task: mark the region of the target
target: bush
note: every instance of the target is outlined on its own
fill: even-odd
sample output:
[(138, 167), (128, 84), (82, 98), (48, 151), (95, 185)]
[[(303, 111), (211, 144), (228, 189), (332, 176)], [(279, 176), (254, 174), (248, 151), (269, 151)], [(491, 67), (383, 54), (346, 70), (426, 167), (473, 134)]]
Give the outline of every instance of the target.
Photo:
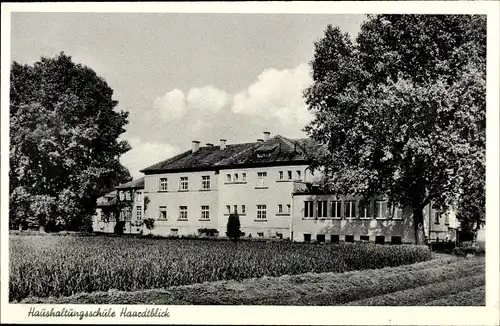
[(453, 253), (458, 256), (462, 256), (465, 257), (468, 255), (481, 256), (485, 256), (485, 248), (480, 247), (476, 246), (463, 246), (455, 248)]
[(226, 235), (230, 238), (234, 240), (235, 240), (239, 239), (242, 235), (242, 233), (240, 229), (240, 223), (239, 216), (237, 213), (233, 213), (229, 215), (227, 226), (227, 230)]
[(217, 229), (209, 228), (202, 228), (197, 230), (200, 235), (211, 236), (215, 236), (219, 233)]
[(152, 218), (147, 218), (145, 219), (144, 220), (144, 224), (149, 231), (150, 235), (152, 233), (150, 232), (154, 229), (155, 225), (155, 220)]
[(114, 234), (121, 235), (124, 233), (125, 221), (117, 221), (114, 227)]

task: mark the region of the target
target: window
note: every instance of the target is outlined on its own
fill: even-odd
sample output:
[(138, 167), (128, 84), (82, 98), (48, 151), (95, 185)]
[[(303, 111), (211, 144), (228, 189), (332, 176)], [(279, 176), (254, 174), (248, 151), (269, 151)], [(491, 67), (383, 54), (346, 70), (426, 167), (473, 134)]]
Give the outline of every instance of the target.
[(226, 205), (226, 214), (230, 214), (231, 213), (231, 209), (230, 205)]
[(125, 196), (125, 200), (127, 201), (130, 201), (131, 200), (131, 196), (130, 191), (126, 191), (124, 192)]
[(201, 219), (204, 220), (208, 220), (210, 219), (209, 212), (209, 206), (201, 206)]
[(171, 234), (171, 235), (176, 236), (178, 235), (178, 229), (174, 228), (172, 228), (171, 230), (170, 228)]
[(323, 234), (317, 234), (316, 239), (318, 243), (322, 243), (325, 242), (325, 235)]
[(119, 200), (122, 201), (124, 200), (124, 193), (125, 192), (121, 191), (119, 193)]
[(331, 217), (336, 218), (341, 218), (342, 210), (342, 205), (341, 201), (332, 201), (331, 204)]
[(363, 235), (365, 236), (361, 235), (363, 236), (360, 236), (360, 240), (363, 242), (369, 242), (369, 236)]
[(311, 201), (304, 201), (304, 217), (314, 217), (314, 212), (313, 203), (315, 202)]
[(354, 218), (356, 217), (355, 206), (355, 201), (345, 201), (345, 217), (348, 218)]
[(284, 176), (284, 175), (283, 171), (279, 171), (279, 178), (278, 176), (279, 180), (283, 180)]
[(246, 214), (246, 209), (245, 205), (241, 205), (241, 210), (242, 214)]
[(160, 178), (159, 191), (167, 191), (168, 179), (166, 178)]
[(449, 213), (446, 213), (445, 216), (445, 225), (449, 225)]
[(266, 220), (267, 218), (266, 205), (257, 205), (257, 219), (260, 220)]
[(137, 201), (142, 201), (143, 199), (142, 192), (138, 191), (137, 193), (136, 191), (136, 195)]
[(289, 204), (285, 205), (287, 206), (287, 214), (290, 214), (291, 212), (291, 205)]
[(235, 174), (234, 175), (234, 180), (233, 178), (234, 182), (238, 182), (239, 176), (237, 173)]
[(292, 179), (292, 171), (287, 171), (289, 181), (290, 180)]
[(281, 213), (279, 214), (283, 213), (283, 205), (282, 204), (278, 204), (278, 213)]
[(345, 238), (345, 242), (350, 242), (350, 243), (354, 242), (354, 235), (346, 235)]
[(328, 216), (327, 213), (327, 201), (318, 201), (317, 203), (317, 207), (318, 217), (320, 218), (324, 218)]
[(187, 206), (179, 206), (179, 220), (187, 220), (188, 218)]
[(167, 218), (167, 207), (165, 206), (160, 206), (159, 209), (160, 215), (160, 219), (162, 219), (166, 220)]
[(123, 210), (124, 220), (126, 221), (130, 221), (131, 219), (132, 211), (131, 213), (131, 208), (129, 207), (125, 207)]
[(231, 182), (231, 174), (226, 174), (226, 182), (229, 183)]
[(267, 176), (267, 172), (259, 172), (257, 173), (258, 179), (258, 186), (263, 187), (265, 184), (265, 179)]
[(359, 210), (360, 218), (372, 218), (371, 204), (370, 201), (366, 200), (360, 200), (359, 203)]
[(305, 234), (303, 235), (304, 239), (304, 242), (310, 242), (311, 240), (311, 234)]
[(276, 233), (276, 237), (280, 239), (283, 239), (283, 234), (281, 233)]
[(391, 244), (402, 244), (401, 236), (391, 236)]
[(392, 214), (392, 218), (395, 219), (402, 219), (403, 217), (403, 211), (402, 209), (395, 206), (393, 206), (392, 210), (393, 210)]
[(233, 208), (234, 210), (233, 211), (234, 213), (238, 213), (237, 205), (234, 205)]
[(257, 233), (258, 237), (263, 238), (264, 237), (264, 233), (263, 232), (259, 232)]
[(331, 242), (334, 243), (339, 243), (339, 235), (331, 235)]
[(382, 201), (378, 200), (376, 201), (375, 202), (375, 218), (385, 218), (386, 216), (387, 209), (387, 205), (386, 201)]
[(378, 244), (385, 244), (385, 236), (376, 236), (375, 239), (375, 243)]
[(297, 180), (301, 180), (301, 171), (299, 170), (296, 171), (297, 176)]
[(141, 220), (142, 218), (142, 207), (140, 206), (136, 206), (136, 218), (137, 220)]
[(246, 182), (246, 173), (242, 173), (242, 182)]
[(210, 189), (211, 186), (210, 181), (210, 176), (202, 176), (202, 189)]
[(188, 190), (188, 177), (181, 177), (180, 180), (180, 190)]
[(435, 215), (435, 224), (440, 224), (440, 214), (439, 212), (435, 212), (434, 217)]

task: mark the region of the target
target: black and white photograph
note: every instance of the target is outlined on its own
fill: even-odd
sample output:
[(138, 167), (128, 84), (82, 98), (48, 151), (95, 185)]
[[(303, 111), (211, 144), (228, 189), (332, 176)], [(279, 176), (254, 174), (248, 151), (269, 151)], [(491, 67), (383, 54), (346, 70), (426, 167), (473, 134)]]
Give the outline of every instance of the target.
[[(421, 323), (494, 325), (499, 322), (498, 279), (498, 71), (498, 2), (467, 7), (447, 1), (444, 10), (413, 12), (386, 7), (388, 12), (358, 8), (353, 11), (326, 9), (302, 13), (294, 3), (271, 3), (252, 13), (250, 3), (233, 3), (229, 10), (201, 10), (184, 2), (184, 11), (172, 6), (127, 11), (126, 4), (64, 10), (53, 4), (40, 10), (17, 10), (2, 4), (2, 43), (2, 203), (2, 322), (173, 323), (188, 321), (201, 308), (235, 315), (233, 323), (331, 323), (356, 324), (364, 317), (368, 323)], [(260, 309), (287, 309), (270, 317), (259, 316)], [(386, 316), (370, 318), (371, 308), (389, 309)], [(205, 319), (206, 323), (232, 323), (228, 316)], [(253, 309), (245, 318), (237, 311), (241, 305)], [(332, 307), (314, 319), (318, 307)], [(293, 309), (305, 309), (298, 318), (293, 319)]]

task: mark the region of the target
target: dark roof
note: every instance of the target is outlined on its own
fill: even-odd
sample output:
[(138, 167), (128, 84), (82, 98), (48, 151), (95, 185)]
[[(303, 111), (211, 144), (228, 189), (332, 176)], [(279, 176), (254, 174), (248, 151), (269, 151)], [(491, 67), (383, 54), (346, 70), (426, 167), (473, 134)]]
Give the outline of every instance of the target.
[(113, 192), (108, 193), (103, 196), (98, 198), (96, 202), (96, 206), (99, 207), (104, 207), (115, 206), (117, 203), (117, 191), (115, 190), (111, 191)]
[(144, 187), (144, 177), (141, 177), (141, 178), (122, 184), (114, 188), (119, 189), (143, 189)]
[(201, 147), (194, 153), (190, 150), (141, 170), (142, 173), (151, 174), (162, 172), (195, 171), (210, 170), (217, 170), (225, 168), (255, 166), (283, 165), (293, 163), (306, 163), (310, 161), (310, 155), (314, 153), (318, 147), (317, 143), (309, 139), (289, 139), (280, 135), (278, 135), (263, 142), (258, 142), (235, 144), (227, 145), (225, 149), (221, 151), (220, 146), (213, 146)]

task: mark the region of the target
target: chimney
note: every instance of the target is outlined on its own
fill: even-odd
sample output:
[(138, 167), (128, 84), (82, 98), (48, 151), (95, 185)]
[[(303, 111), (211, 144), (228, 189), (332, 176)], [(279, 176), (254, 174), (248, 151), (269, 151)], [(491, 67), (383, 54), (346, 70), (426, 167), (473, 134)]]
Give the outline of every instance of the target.
[(226, 148), (226, 139), (220, 139), (220, 149), (223, 150)]
[(200, 141), (192, 141), (192, 153), (196, 153), (194, 152), (198, 151), (199, 147)]
[(206, 146), (209, 147), (213, 147), (213, 144), (211, 143), (206, 143)]
[(257, 139), (258, 144), (259, 143), (262, 143), (263, 141), (263, 139)]
[(264, 132), (263, 133), (263, 137), (264, 141), (266, 141), (270, 139), (270, 132), (266, 132), (268, 131)]

